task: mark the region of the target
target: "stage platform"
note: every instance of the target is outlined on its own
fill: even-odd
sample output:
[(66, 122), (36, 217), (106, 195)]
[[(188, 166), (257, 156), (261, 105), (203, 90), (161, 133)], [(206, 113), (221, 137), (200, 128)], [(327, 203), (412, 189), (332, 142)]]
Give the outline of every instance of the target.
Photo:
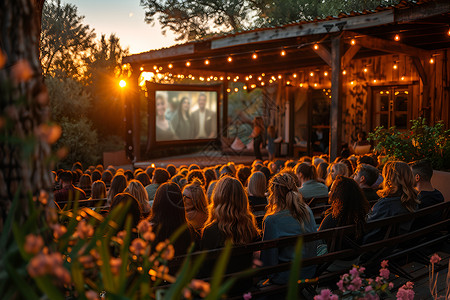
[[(140, 168), (144, 169), (148, 166), (155, 165), (155, 167), (161, 167), (165, 168), (168, 164), (172, 164), (178, 167), (181, 165), (185, 165), (196, 164), (203, 168), (203, 167), (214, 166), (220, 164), (225, 164), (231, 161), (235, 162), (236, 164), (240, 164), (251, 165), (255, 159), (255, 156), (237, 155), (233, 155), (225, 154), (219, 151), (210, 151), (208, 152), (199, 152), (190, 154), (175, 156), (159, 158), (152, 159), (147, 161), (139, 161), (134, 164), (134, 168)], [(130, 163), (129, 165), (116, 166), (125, 169), (134, 169)]]

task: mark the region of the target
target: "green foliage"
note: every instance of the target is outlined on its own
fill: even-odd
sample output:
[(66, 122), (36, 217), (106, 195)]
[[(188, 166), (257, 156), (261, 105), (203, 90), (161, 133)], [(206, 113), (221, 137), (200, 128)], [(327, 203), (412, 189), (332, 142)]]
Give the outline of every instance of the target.
[(93, 129), (92, 122), (83, 116), (79, 119), (69, 119), (64, 117), (59, 121), (62, 128), (62, 136), (56, 144), (55, 147), (58, 149), (64, 147), (66, 147), (68, 151), (68, 155), (60, 161), (60, 167), (70, 168), (70, 167), (74, 161), (78, 161), (85, 165), (94, 165), (98, 162), (100, 153), (99, 153), (97, 143), (98, 139), (96, 131)]
[(62, 5), (60, 0), (52, 1), (45, 1), (42, 14), (42, 26), (40, 44), (40, 58), (44, 76), (81, 77), (85, 70), (84, 67), (85, 62), (88, 58), (94, 45), (95, 33), (89, 26), (82, 23), (84, 16), (79, 16), (75, 5), (66, 3)]
[(380, 5), (394, 5), (400, 0), (350, 0), (346, 1), (334, 0), (315, 1), (301, 0), (213, 0), (206, 1), (202, 0), (188, 1), (184, 0), (141, 0), (140, 4), (145, 8), (145, 21), (154, 25), (157, 19), (164, 30), (168, 29), (178, 35), (176, 40), (195, 40), (210, 35), (221, 33), (237, 32), (248, 29), (282, 25), (305, 20), (311, 20), (328, 16), (336, 16), (343, 12), (370, 10)]
[(424, 118), (419, 118), (415, 120), (411, 120), (412, 125), (410, 131), (405, 132), (399, 131), (394, 127), (386, 129), (381, 126), (376, 128), (374, 132), (370, 133), (368, 139), (376, 143), (375, 150), (386, 155), (391, 159), (400, 160), (407, 162), (411, 162), (416, 160), (427, 159), (431, 162), (434, 169), (441, 170), (445, 170), (450, 169), (450, 162), (448, 159), (450, 156), (450, 130), (445, 130), (445, 124), (441, 121), (430, 127)]

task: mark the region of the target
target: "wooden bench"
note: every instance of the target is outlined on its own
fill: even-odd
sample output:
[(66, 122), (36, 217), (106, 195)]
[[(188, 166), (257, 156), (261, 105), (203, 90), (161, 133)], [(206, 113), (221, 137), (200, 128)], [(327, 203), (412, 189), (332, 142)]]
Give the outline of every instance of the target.
[[(324, 255), (302, 259), (302, 267), (314, 265), (318, 266), (315, 279), (305, 282), (300, 282), (301, 288), (310, 288), (314, 286), (337, 282), (340, 275), (350, 270), (345, 270), (334, 272), (325, 272), (327, 266), (337, 260), (343, 260), (367, 254), (368, 258), (361, 264), (365, 266), (373, 266), (378, 271), (381, 260), (390, 258), (390, 268), (392, 273), (410, 279), (411, 276), (402, 270), (400, 266), (396, 266), (392, 260), (418, 252), (432, 245), (448, 240), (450, 236), (449, 230), (450, 222), (450, 202), (445, 202), (411, 213), (392, 217), (367, 223), (365, 230), (369, 232), (374, 229), (383, 228), (384, 235), (382, 239), (368, 244), (360, 245), (351, 242), (355, 229), (354, 225), (345, 226), (297, 236), (284, 237), (274, 240), (257, 242), (241, 246), (233, 246), (232, 255), (241, 255), (247, 253), (251, 253), (276, 247), (294, 246), (298, 239), (302, 238), (304, 243), (311, 242), (326, 241), (328, 246), (328, 253)], [(405, 233), (399, 233), (400, 225), (437, 212), (441, 212), (442, 218), (427, 226)], [(252, 275), (254, 279), (263, 278), (270, 274), (287, 271), (291, 268), (292, 262), (254, 269)], [(269, 295), (287, 290), (287, 285), (276, 285), (260, 290), (252, 291), (252, 296), (263, 295)], [(194, 252), (190, 256), (194, 258), (206, 253), (208, 260), (212, 261), (218, 258), (223, 249), (212, 249), (214, 250)], [(175, 257), (168, 267), (181, 265), (187, 255)], [(241, 275), (241, 273), (226, 274), (223, 279)], [(427, 239), (432, 232), (442, 232), (438, 235)], [(409, 242), (414, 242), (414, 246), (401, 247)], [(237, 295), (235, 299), (241, 299), (243, 295)], [(380, 252), (387, 256), (379, 256)], [(351, 245), (345, 249), (344, 245)]]
[(64, 209), (66, 208), (70, 209), (77, 205), (81, 208), (82, 207), (91, 207), (89, 208), (105, 207), (107, 202), (107, 198), (102, 198), (100, 199), (91, 199), (72, 201), (65, 201), (57, 202), (55, 201), (56, 206), (60, 209)]

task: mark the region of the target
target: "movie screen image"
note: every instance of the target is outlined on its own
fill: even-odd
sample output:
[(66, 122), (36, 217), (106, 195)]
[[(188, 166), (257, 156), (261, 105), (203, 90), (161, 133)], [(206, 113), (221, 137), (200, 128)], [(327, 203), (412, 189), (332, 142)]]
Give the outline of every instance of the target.
[(155, 106), (156, 116), (155, 120), (156, 138), (157, 142), (163, 141), (182, 140), (209, 139), (213, 139), (217, 137), (217, 93), (209, 91), (163, 91), (157, 90), (155, 94)]

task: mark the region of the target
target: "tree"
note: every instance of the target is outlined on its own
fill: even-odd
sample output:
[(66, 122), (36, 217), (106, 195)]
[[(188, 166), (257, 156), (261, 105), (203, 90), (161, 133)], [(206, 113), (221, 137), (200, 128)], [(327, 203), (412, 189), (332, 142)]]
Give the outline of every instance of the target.
[(0, 4), (0, 25), (2, 29), (0, 35), (0, 97), (1, 117), (0, 134), (1, 138), (0, 149), (0, 212), (0, 229), (14, 197), (19, 197), (20, 207), (19, 213), (23, 221), (28, 213), (28, 201), (30, 196), (39, 196), (41, 191), (49, 191), (52, 186), (52, 180), (48, 163), (50, 154), (50, 144), (57, 135), (58, 129), (49, 123), (47, 91), (42, 80), (41, 69), (38, 55), (40, 26), (39, 13), (41, 1), (25, 0), (2, 0)]
[(161, 24), (163, 29), (168, 29), (178, 34), (177, 40), (192, 40), (200, 38), (206, 35), (214, 33), (213, 29), (226, 32), (243, 30), (247, 28), (250, 22), (252, 12), (247, 1), (243, 0), (199, 0), (195, 1), (185, 0), (141, 0), (141, 5), (146, 9), (145, 14), (145, 21), (153, 25), (157, 19)]
[(69, 4), (61, 4), (61, 0), (56, 0), (44, 4), (42, 16), (42, 32), (40, 40), (40, 56), (44, 76), (59, 76), (78, 77), (83, 76), (85, 63), (91, 53), (95, 43), (95, 33), (89, 26), (82, 23), (84, 16), (79, 16), (76, 5)]
[(373, 9), (380, 5), (391, 5), (399, 2), (399, 0), (349, 0), (345, 1), (337, 0), (310, 1), (304, 0), (190, 0), (140, 0), (146, 12), (145, 21), (151, 24), (158, 20), (164, 30), (169, 29), (178, 35), (177, 40), (193, 40), (222, 32), (237, 32), (246, 29), (285, 25), (285, 24), (329, 16), (336, 16), (341, 12), (361, 11)]

